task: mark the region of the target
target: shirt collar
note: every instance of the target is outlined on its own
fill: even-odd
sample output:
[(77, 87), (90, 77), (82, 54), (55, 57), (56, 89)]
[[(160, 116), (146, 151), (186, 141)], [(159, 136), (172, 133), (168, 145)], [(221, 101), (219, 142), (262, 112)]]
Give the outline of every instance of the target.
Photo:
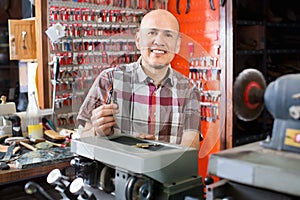
[[(139, 59), (137, 61), (136, 70), (136, 74), (138, 82), (150, 82), (151, 78), (146, 75), (141, 65), (141, 61), (142, 59), (140, 56)], [(174, 73), (173, 69), (172, 69), (170, 64), (169, 63), (168, 70), (168, 76), (162, 81), (161, 85), (167, 85), (169, 83), (172, 87), (174, 82), (173, 73)]]

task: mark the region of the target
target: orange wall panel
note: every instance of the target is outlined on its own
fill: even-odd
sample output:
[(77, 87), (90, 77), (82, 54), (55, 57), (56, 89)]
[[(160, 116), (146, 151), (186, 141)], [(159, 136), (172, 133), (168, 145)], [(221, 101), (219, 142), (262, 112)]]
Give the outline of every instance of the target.
[[(214, 4), (216, 10), (212, 10), (209, 4), (209, 0), (203, 1), (190, 1), (190, 10), (187, 14), (185, 13), (188, 1), (180, 1), (178, 9), (176, 7), (176, 0), (168, 0), (168, 10), (176, 16), (180, 24), (180, 31), (182, 34), (182, 43), (181, 50), (172, 63), (173, 68), (185, 75), (189, 76), (190, 69), (189, 64), (189, 59), (199, 57), (209, 56), (219, 58), (218, 49), (214, 48), (219, 46), (219, 28), (220, 30), (219, 21), (219, 2), (215, 1)], [(222, 133), (220, 119), (214, 122), (202, 121), (201, 123), (204, 140), (200, 143), (201, 145), (198, 158), (199, 168), (199, 174), (203, 177), (207, 177), (207, 168), (209, 156), (212, 153), (220, 151), (220, 133)], [(207, 80), (205, 83), (205, 90), (220, 90), (220, 81), (213, 81)], [(189, 43), (193, 43), (194, 49), (193, 51), (189, 51)], [(217, 67), (221, 67), (217, 61)], [(180, 14), (176, 12), (179, 8)]]

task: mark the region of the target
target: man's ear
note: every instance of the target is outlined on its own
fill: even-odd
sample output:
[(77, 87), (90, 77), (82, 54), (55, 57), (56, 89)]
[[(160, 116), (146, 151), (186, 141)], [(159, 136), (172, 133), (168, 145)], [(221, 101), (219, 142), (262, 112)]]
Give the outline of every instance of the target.
[(176, 45), (175, 53), (178, 54), (180, 50), (181, 42), (181, 37), (179, 36), (177, 40)]
[(135, 43), (138, 50), (140, 50), (140, 39), (139, 32), (136, 32), (135, 37)]

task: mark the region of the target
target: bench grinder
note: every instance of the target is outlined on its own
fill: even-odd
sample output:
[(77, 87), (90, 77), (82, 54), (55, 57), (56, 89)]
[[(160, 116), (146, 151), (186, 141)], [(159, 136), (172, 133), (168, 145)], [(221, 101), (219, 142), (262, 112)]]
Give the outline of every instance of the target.
[(267, 86), (264, 77), (261, 72), (255, 69), (246, 69), (239, 74), (234, 84), (234, 111), (238, 118), (245, 121), (250, 121), (256, 119), (260, 114), (265, 106), (272, 115), (274, 120), (271, 140), (261, 142), (261, 145), (265, 147), (279, 150), (296, 152), (300, 152), (300, 85), (300, 74), (289, 74), (281, 76)]

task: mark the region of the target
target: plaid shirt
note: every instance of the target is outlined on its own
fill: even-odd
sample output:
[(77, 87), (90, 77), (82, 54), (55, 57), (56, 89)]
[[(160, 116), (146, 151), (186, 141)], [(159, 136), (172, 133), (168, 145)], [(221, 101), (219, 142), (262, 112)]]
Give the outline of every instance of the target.
[[(180, 144), (183, 132), (189, 130), (201, 133), (200, 116), (200, 95), (199, 91), (191, 81), (183, 75), (175, 71), (169, 66), (168, 75), (162, 82), (160, 86), (156, 87), (152, 79), (145, 74), (140, 64), (140, 59), (136, 62), (105, 70), (97, 77), (84, 102), (80, 109), (78, 116), (78, 122), (83, 125), (90, 120), (93, 109), (105, 103), (109, 87), (113, 86), (114, 93), (113, 98), (117, 102), (120, 112), (114, 116), (118, 125), (114, 128), (114, 132), (128, 134), (135, 136), (140, 133), (143, 133), (155, 135), (156, 139), (167, 142)], [(113, 71), (113, 85), (109, 80), (109, 72)]]

